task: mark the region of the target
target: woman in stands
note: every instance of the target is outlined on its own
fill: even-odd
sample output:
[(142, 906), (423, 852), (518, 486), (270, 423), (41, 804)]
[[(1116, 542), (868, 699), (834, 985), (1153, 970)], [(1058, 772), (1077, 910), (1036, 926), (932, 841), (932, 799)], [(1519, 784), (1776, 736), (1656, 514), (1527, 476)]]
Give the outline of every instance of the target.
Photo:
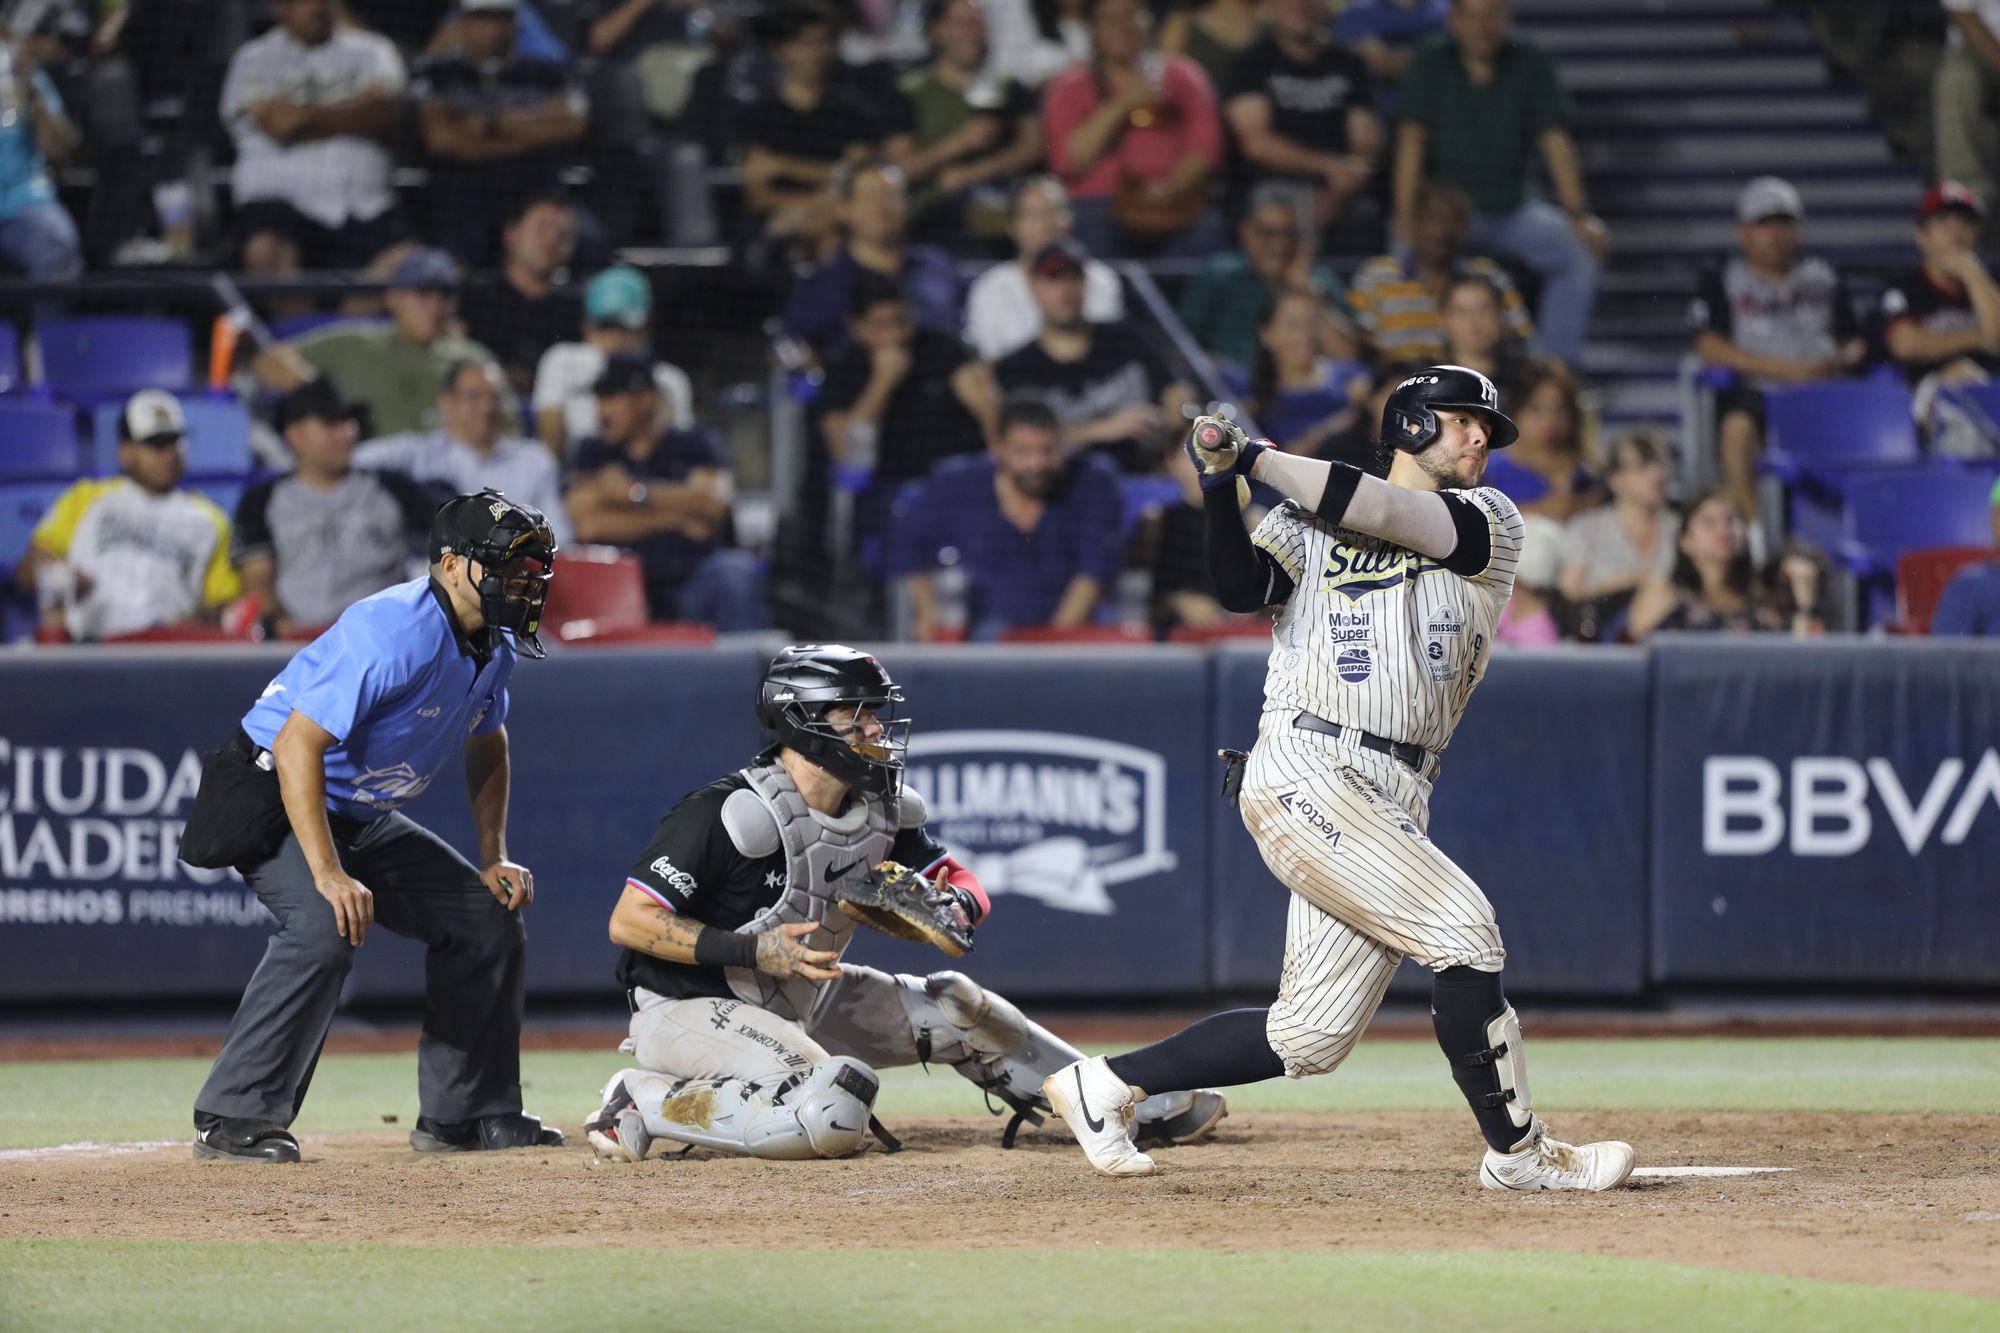
[(1604, 478), (1612, 502), (1579, 514), (1565, 525), (1559, 587), (1564, 597), (1578, 611), (1578, 636), (1598, 639), (1597, 625), (1608, 624), (1626, 609), (1637, 589), (1650, 578), (1669, 579), (1678, 557), (1676, 515), (1668, 499), (1668, 453), (1662, 441), (1649, 431), (1632, 431), (1615, 442)]
[(1328, 355), (1329, 327), (1334, 317), (1314, 290), (1293, 286), (1280, 292), (1264, 313), (1258, 327), (1258, 347), (1247, 388), (1256, 421), (1266, 437), (1286, 452), (1321, 458), (1333, 457), (1365, 467), (1372, 460), (1372, 447), (1361, 457), (1345, 457), (1332, 452), (1333, 443), (1348, 435), (1364, 409), (1372, 383), (1369, 371), (1361, 362)]
[[(1491, 457), (1483, 484), (1503, 490), (1524, 513), (1563, 523), (1602, 502), (1602, 492), (1593, 473), (1590, 447), (1577, 383), (1557, 361), (1528, 361), (1510, 381), (1512, 389), (1507, 396), (1521, 433), (1515, 446)], [(1500, 325), (1497, 299), (1491, 314), (1496, 331)], [(1490, 292), (1492, 287), (1482, 278), (1470, 280)]]
[(1153, 47), (1150, 13), (1140, 0), (1087, 0), (1086, 9), (1095, 55), (1050, 79), (1044, 92), (1043, 114), (1050, 165), (1072, 195), (1077, 239), (1098, 256), (1145, 252), (1185, 258), (1221, 250), (1227, 246), (1226, 225), (1210, 198), (1210, 180), (1222, 164), (1224, 142), (1215, 95), (1200, 67), (1185, 57), (1164, 54)]
[(1775, 631), (1785, 628), (1779, 617), (1765, 604), (1756, 585), (1746, 539), (1747, 520), (1724, 489), (1716, 488), (1705, 493), (1688, 508), (1682, 521), (1674, 570), (1670, 578), (1650, 578), (1640, 589), (1633, 602), (1629, 620), (1630, 637), (1636, 641), (1663, 630), (1739, 632)]

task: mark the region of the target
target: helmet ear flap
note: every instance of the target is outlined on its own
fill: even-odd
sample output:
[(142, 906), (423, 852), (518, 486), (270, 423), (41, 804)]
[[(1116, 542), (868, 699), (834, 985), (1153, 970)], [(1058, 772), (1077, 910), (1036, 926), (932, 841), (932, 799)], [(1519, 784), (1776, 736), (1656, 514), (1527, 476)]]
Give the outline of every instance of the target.
[(1439, 437), (1439, 423), (1435, 413), (1426, 405), (1418, 404), (1413, 409), (1391, 408), (1385, 413), (1385, 442), (1396, 450), (1412, 453), (1420, 453)]

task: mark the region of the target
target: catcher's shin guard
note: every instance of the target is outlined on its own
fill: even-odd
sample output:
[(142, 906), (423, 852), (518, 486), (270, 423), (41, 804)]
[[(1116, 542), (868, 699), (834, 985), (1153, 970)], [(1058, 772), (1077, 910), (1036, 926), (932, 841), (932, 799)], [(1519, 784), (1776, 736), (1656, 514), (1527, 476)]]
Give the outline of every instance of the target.
[(739, 1079), (687, 1080), (649, 1072), (626, 1075), (626, 1086), (652, 1138), (773, 1160), (844, 1157), (861, 1149), (866, 1138), (879, 1081), (865, 1063), (840, 1055), (821, 1062), (801, 1073), (747, 1081)]

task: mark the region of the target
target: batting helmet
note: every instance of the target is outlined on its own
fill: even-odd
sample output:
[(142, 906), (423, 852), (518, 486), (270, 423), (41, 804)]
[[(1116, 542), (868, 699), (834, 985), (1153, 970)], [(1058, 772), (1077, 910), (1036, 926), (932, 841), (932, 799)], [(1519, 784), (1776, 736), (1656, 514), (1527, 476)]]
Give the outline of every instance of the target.
[(1394, 448), (1418, 454), (1438, 438), (1440, 427), (1435, 408), (1458, 408), (1480, 412), (1488, 421), (1489, 449), (1505, 448), (1519, 439), (1516, 425), (1499, 410), (1498, 390), (1482, 372), (1456, 365), (1439, 365), (1420, 370), (1404, 379), (1387, 398), (1381, 425), (1383, 442)]
[[(764, 737), (771, 747), (790, 747), (856, 789), (892, 798), (899, 794), (908, 744), (910, 719), (881, 716), (903, 700), (903, 692), (876, 658), (848, 646), (809, 644), (785, 648), (767, 666), (758, 687), (757, 718)], [(873, 709), (884, 730), (882, 735), (864, 743), (852, 723), (836, 724), (825, 719), (829, 710), (841, 706)]]
[(540, 659), (547, 654), (537, 635), (552, 573), (557, 547), (546, 516), (535, 507), (511, 500), (498, 490), (486, 489), (476, 494), (455, 496), (436, 511), (430, 536), (430, 559), (434, 563), (449, 551), (481, 565), (477, 587), (481, 602), (481, 613), (488, 626), (513, 633), (518, 649), (527, 657)]

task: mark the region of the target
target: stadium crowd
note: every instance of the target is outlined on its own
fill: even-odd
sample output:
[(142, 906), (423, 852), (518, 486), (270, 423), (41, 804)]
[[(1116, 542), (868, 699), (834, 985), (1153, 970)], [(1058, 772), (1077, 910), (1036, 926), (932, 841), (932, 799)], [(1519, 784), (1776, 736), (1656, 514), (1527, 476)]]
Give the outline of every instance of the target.
[[(636, 557), (651, 617), (732, 631), (798, 623), (856, 570), (855, 626), (930, 640), (1100, 630), (1200, 638), (1261, 630), (1217, 604), (1200, 561), (1199, 493), (1176, 444), (1192, 414), (1226, 402), (1285, 450), (1377, 467), (1381, 398), (1413, 368), (1445, 360), (1487, 373), (1522, 432), (1488, 472), (1531, 522), (1506, 643), (1639, 639), (1662, 629), (1816, 633), (1839, 622), (1827, 555), (1767, 527), (1759, 511), (1767, 393), (1788, 385), (1887, 373), (1906, 380), (1934, 452), (1965, 457), (1995, 448), (1959, 392), (2000, 366), (2000, 290), (1976, 249), (1989, 217), (1979, 189), (1943, 179), (1916, 206), (1916, 261), (1865, 320), (1841, 271), (1812, 253), (1801, 193), (1777, 175), (1749, 180), (1735, 202), (1737, 247), (1703, 276), (1690, 312), (1691, 348), (1716, 382), (1714, 489), (1677, 495), (1675, 448), (1659, 430), (1600, 432), (1583, 356), (1609, 231), (1592, 210), (1556, 61), (1513, 27), (1507, 0), (1214, 0), (1168, 10), (1134, 0), (921, 0), (699, 5), (692, 0), (38, 0), (9, 7), (0, 55), (0, 258), (34, 279), (151, 265), (245, 273), (274, 337), (214, 366), (208, 395), (240, 412), (256, 475), (227, 514), (187, 479), (198, 420), (161, 389), (59, 400), (81, 412), (115, 407), (115, 476), (77, 479), (36, 523), (14, 582), (37, 597), (42, 637), (93, 640), (181, 625), (304, 636), (421, 561), (422, 516), (439, 495), (493, 485), (546, 511), (562, 542), (622, 547)], [(736, 292), (769, 317), (805, 419), (803, 476), (779, 506), (776, 540), (737, 541), (738, 476), (770, 476), (769, 437), (722, 429)], [(1960, 39), (1939, 78), (1938, 134), (1988, 184), (1996, 150), (1981, 89), (2000, 76), (2000, 16), (1986, 0), (1945, 0)], [(1995, 570), (1979, 564), (1954, 587), (1939, 629), (1995, 625)], [(647, 254), (691, 237), (717, 241), (729, 259), (688, 282)], [(221, 164), (212, 217), (191, 206), (203, 164)], [(1151, 303), (1117, 266), (1134, 260), (1171, 295)], [(64, 164), (82, 157), (98, 183), (58, 192)], [(37, 322), (66, 314), (59, 288), (33, 297)], [(172, 127), (164, 152), (145, 127), (156, 112)]]

